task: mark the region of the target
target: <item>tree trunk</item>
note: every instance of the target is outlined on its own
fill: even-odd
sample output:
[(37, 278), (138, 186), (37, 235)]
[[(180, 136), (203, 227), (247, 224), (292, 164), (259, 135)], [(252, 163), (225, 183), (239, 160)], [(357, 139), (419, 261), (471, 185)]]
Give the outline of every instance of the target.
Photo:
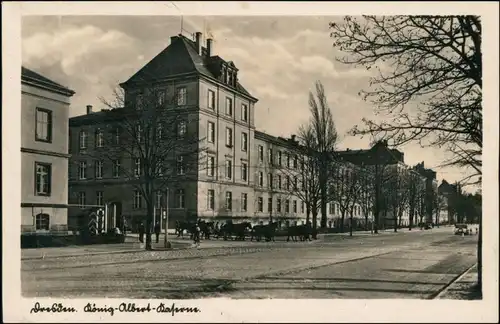
[(413, 230), (412, 229), (413, 223), (414, 212), (414, 208), (411, 204), (410, 206), (409, 215), (409, 231)]
[[(310, 207), (306, 206), (306, 222), (307, 224), (310, 220), (310, 214), (311, 210), (310, 212)], [(308, 205), (307, 203), (306, 205)]]
[(353, 234), (353, 213), (351, 210), (350, 217), (350, 233), (349, 233), (351, 237)]
[(369, 230), (368, 229), (368, 212), (367, 214), (365, 210), (365, 225), (364, 223), (365, 231)]
[(321, 180), (320, 185), (321, 185), (320, 189), (321, 193), (321, 217), (320, 224), (321, 228), (326, 228), (327, 226), (327, 189), (328, 191), (326, 177), (323, 179), (319, 179)]
[(146, 237), (145, 244), (145, 249), (149, 251), (153, 250), (152, 249), (152, 239), (151, 235), (152, 221), (153, 210), (153, 206), (150, 202), (147, 205), (147, 211), (146, 226), (145, 233)]
[(345, 211), (342, 211), (341, 216), (340, 232), (343, 233), (344, 233), (344, 229), (345, 217)]

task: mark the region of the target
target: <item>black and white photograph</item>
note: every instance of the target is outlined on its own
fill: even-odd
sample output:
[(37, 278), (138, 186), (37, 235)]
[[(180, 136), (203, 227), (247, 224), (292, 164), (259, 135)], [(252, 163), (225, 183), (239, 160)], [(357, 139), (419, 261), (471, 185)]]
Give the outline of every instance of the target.
[[(174, 321), (212, 321), (204, 301), (218, 304), (213, 321), (258, 321), (223, 314), (224, 303), (249, 300), (265, 304), (280, 299), (283, 313), (297, 300), (318, 300), (325, 306), (302, 317), (312, 322), (319, 311), (325, 321), (337, 321), (335, 308), (341, 300), (387, 301), (381, 307), (403, 322), (412, 318), (390, 305), (393, 300), (410, 303), (417, 300), (485, 302), (470, 320), (494, 321), (494, 312), (481, 316), (482, 309), (498, 310), (498, 199), (498, 94), (498, 38), (483, 42), (485, 29), (498, 37), (498, 3), (467, 3), (441, 3), (447, 11), (421, 10), (411, 15), (403, 2), (386, 14), (381, 8), (360, 10), (325, 9), (321, 15), (314, 5), (310, 15), (292, 10), (294, 3), (230, 2), (215, 5), (184, 2), (130, 3), (119, 3), (132, 12), (122, 14), (118, 6), (86, 3), (80, 12), (63, 1), (61, 10), (32, 6), (28, 14), (19, 14), (17, 60), (7, 71), (18, 71), (2, 92), (20, 99), (2, 110), (3, 141), (15, 141), (10, 154), (2, 149), (3, 201), (9, 200), (12, 210), (3, 212), (3, 227), (13, 242), (3, 241), (3, 252), (14, 246), (12, 271), (20, 280), (18, 290), (26, 309), (15, 318), (66, 320), (103, 320), (147, 321), (146, 317), (170, 312)], [(409, 304), (404, 312), (442, 314), (443, 320), (468, 306), (437, 306), (440, 310)], [(251, 306), (261, 322), (270, 320), (261, 306)], [(20, 119), (14, 131), (7, 133), (9, 118)], [(352, 322), (365, 305), (350, 308)], [(483, 119), (483, 105), (497, 111)], [(483, 78), (490, 94), (487, 102), (483, 95)], [(16, 171), (6, 169), (6, 163), (16, 164)], [(305, 1), (294, 4), (307, 10)], [(335, 9), (335, 2), (321, 4)], [(486, 153), (483, 158), (483, 127)], [(263, 12), (274, 5), (280, 8)]]

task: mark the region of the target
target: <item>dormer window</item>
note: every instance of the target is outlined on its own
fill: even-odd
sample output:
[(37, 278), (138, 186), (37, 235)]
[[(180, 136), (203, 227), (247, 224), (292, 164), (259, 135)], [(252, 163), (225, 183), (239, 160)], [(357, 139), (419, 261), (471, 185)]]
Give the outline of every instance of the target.
[(228, 71), (228, 79), (227, 83), (230, 85), (234, 84), (233, 83), (233, 75), (232, 71)]

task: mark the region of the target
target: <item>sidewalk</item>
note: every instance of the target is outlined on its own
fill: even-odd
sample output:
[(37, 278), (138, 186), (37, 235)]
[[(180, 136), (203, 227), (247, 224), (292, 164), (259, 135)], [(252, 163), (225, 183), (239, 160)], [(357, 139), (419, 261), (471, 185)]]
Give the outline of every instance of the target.
[(437, 299), (469, 300), (481, 300), (481, 294), (477, 287), (478, 273), (477, 264), (473, 267), (455, 282), (452, 284), (439, 295), (438, 295)]

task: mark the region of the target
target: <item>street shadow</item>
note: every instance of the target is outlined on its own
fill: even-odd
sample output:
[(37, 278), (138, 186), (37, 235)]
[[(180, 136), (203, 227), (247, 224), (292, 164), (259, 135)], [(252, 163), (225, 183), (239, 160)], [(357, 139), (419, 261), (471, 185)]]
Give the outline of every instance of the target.
[(401, 273), (414, 273), (418, 274), (418, 273), (423, 274), (427, 274), (446, 275), (452, 275), (455, 273), (446, 272), (442, 271), (424, 270), (416, 270), (398, 269), (382, 269), (382, 271), (394, 272)]

